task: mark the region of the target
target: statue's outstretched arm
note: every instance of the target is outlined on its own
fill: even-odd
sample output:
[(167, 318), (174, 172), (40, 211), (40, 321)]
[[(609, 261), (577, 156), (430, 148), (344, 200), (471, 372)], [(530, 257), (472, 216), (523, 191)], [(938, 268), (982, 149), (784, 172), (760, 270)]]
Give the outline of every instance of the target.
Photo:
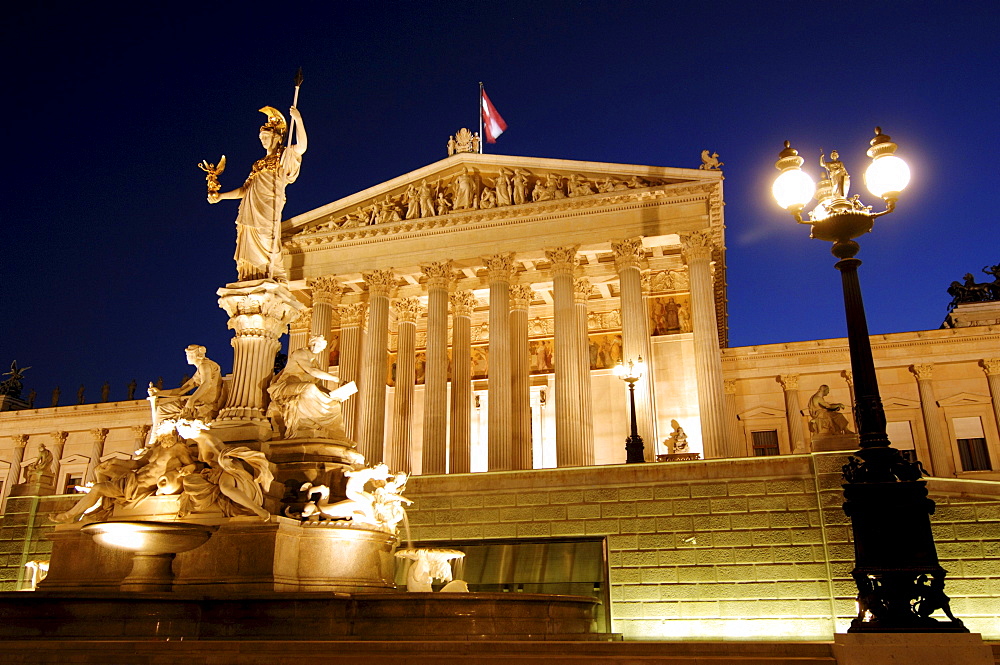
[(295, 122), (295, 144), (291, 146), (300, 156), (305, 153), (307, 148), (307, 136), (302, 119), (301, 115), (297, 108), (293, 106), (289, 111)]
[(241, 187), (227, 192), (222, 192), (210, 193), (208, 196), (209, 203), (216, 203), (221, 200), (226, 199), (239, 199), (243, 198), (245, 191), (244, 187), (242, 185)]
[(327, 372), (314, 367), (305, 367), (306, 372), (317, 379), (332, 381), (339, 383), (339, 377), (338, 377)]

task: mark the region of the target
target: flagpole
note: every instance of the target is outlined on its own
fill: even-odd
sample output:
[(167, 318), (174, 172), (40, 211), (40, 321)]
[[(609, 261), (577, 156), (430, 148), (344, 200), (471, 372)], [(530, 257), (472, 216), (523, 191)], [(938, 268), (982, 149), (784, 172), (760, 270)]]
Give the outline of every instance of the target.
[(479, 115), (479, 120), (480, 154), (483, 154), (485, 140), (484, 138), (483, 115), (482, 111), (483, 101), (483, 82), (480, 80), (479, 85), (480, 98), (479, 96), (479, 107), (478, 111)]

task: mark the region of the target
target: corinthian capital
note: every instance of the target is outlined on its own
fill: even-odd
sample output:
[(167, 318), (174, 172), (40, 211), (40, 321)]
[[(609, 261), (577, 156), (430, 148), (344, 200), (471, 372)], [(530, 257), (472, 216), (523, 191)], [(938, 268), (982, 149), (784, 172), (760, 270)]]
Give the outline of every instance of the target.
[(426, 278), (426, 286), (429, 288), (448, 288), (453, 278), (453, 262), (450, 260), (441, 262), (434, 262), (421, 266), (421, 270)]
[(489, 281), (509, 281), (512, 277), (514, 273), (514, 253), (499, 253), (487, 257), (483, 257), (483, 263), (487, 270)]
[(580, 245), (571, 245), (557, 248), (546, 249), (544, 253), (551, 266), (551, 271), (553, 275), (560, 274), (573, 274), (576, 266), (576, 255)]
[(361, 326), (367, 310), (367, 303), (354, 303), (340, 306), (341, 320), (342, 327)]
[(453, 315), (457, 317), (471, 317), (473, 310), (478, 306), (479, 302), (472, 291), (464, 290), (452, 294), (450, 299)]
[(800, 375), (796, 374), (783, 374), (778, 377), (779, 382), (785, 391), (793, 391), (799, 389), (799, 381)]
[(105, 428), (94, 428), (90, 430), (90, 431), (95, 443), (104, 444), (106, 440), (109, 430)]
[(510, 290), (511, 308), (519, 310), (527, 310), (534, 296), (534, 291), (530, 285), (511, 285)]
[(30, 435), (24, 434), (13, 434), (12, 437), (17, 448), (24, 448), (28, 441)]
[(53, 442), (56, 446), (60, 446), (64, 445), (66, 440), (68, 436), (68, 432), (64, 431), (54, 431), (49, 435), (51, 435)]
[(586, 303), (593, 291), (593, 287), (589, 279), (584, 277), (574, 279), (574, 302), (578, 304), (582, 303)]
[(419, 298), (415, 297), (400, 298), (394, 302), (394, 308), (400, 322), (407, 322), (414, 323), (421, 312), (422, 309)]
[(642, 243), (642, 237), (637, 237), (616, 241), (612, 241), (611, 245), (613, 252), (616, 269), (619, 273), (628, 268), (633, 268), (641, 269), (643, 261), (645, 260), (645, 252)]
[(310, 329), (311, 325), (312, 311), (312, 307), (306, 307), (298, 313), (298, 316), (289, 324), (291, 333), (306, 331)]
[(988, 376), (1000, 374), (1000, 358), (994, 358), (992, 359), (982, 359), (980, 363), (984, 371)]
[(737, 379), (724, 379), (724, 394), (735, 395), (737, 391)]
[(363, 273), (362, 276), (368, 288), (370, 296), (381, 296), (390, 297), (396, 286), (396, 280), (394, 275), (391, 270), (374, 270), (372, 271)]
[(314, 305), (320, 303), (332, 305), (334, 306), (339, 304), (343, 293), (343, 287), (333, 276), (329, 275), (310, 279), (306, 282), (312, 293), (312, 297)]
[(699, 259), (711, 259), (712, 252), (715, 248), (715, 243), (711, 232), (706, 230), (682, 234), (681, 233), (682, 253), (686, 262), (690, 264), (692, 260)]
[(933, 378), (933, 364), (916, 364), (909, 367), (910, 371), (916, 376), (918, 380), (929, 380)]

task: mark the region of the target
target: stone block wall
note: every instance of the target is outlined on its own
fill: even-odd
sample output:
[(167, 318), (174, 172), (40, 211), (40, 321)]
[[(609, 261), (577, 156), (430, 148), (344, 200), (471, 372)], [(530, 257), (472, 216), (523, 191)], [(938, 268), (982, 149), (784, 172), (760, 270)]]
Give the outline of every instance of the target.
[(8, 498), (5, 505), (5, 512), (0, 523), (0, 591), (15, 591), (27, 588), (28, 574), (23, 565), (32, 560), (48, 561), (53, 544), (44, 537), (56, 527), (47, 517), (50, 512), (66, 510), (76, 499), (72, 496), (58, 496), (41, 497), (25, 496)]
[[(606, 536), (609, 554), (613, 630), (631, 638), (776, 638), (831, 639), (834, 632), (844, 631), (856, 612), (854, 586), (849, 574), (854, 561), (849, 522), (841, 510), (840, 468), (845, 455), (837, 453), (685, 463), (666, 463), (413, 478), (406, 494), (415, 502), (408, 512), (415, 541), (451, 542), (545, 537)], [(1000, 498), (964, 498), (937, 494), (938, 513), (933, 519), (941, 561), (950, 574), (947, 590), (953, 598), (952, 608), (974, 630), (994, 638), (1000, 635)]]

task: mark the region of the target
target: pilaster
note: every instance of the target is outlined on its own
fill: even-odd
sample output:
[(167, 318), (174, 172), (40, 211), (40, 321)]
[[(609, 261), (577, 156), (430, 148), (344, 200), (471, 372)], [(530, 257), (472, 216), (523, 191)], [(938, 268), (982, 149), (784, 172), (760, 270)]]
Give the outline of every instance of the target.
[(96, 466), (100, 464), (109, 430), (105, 428), (94, 428), (89, 431), (92, 437), (92, 446), (90, 458), (84, 477), (84, 483), (96, 481)]
[(980, 364), (986, 375), (996, 424), (998, 432), (1000, 429), (1000, 358), (994, 358), (990, 359), (981, 359)]
[(954, 477), (956, 473), (950, 443), (943, 434), (933, 383), (933, 364), (915, 364), (909, 368), (917, 379), (922, 414), (931, 457), (931, 474), (938, 477)]
[(782, 386), (784, 394), (786, 418), (789, 429), (789, 435), (793, 454), (800, 454), (810, 451), (806, 445), (802, 420), (799, 392), (799, 374), (783, 374), (778, 377), (778, 381)]

